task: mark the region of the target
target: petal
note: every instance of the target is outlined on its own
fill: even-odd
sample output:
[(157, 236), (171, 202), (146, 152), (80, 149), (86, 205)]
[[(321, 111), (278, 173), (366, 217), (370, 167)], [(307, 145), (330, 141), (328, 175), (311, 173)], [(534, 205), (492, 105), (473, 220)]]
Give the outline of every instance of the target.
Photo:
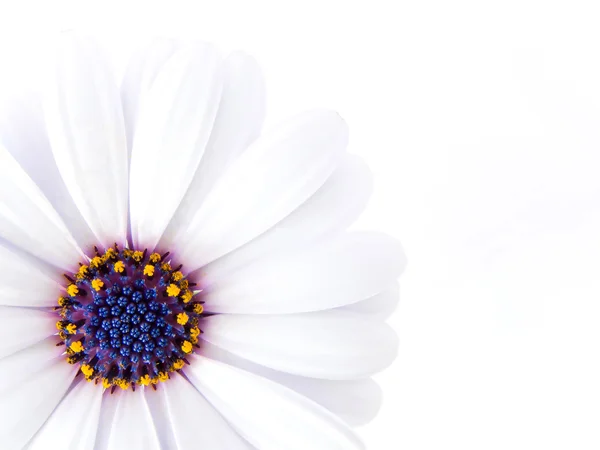
[(95, 450), (109, 449), (114, 450), (144, 450), (161, 449), (160, 444), (144, 394), (143, 389), (136, 389), (136, 391), (123, 391), (119, 389), (111, 395), (109, 390), (105, 390), (102, 406), (103, 410), (106, 402), (107, 409), (112, 413), (105, 417), (105, 412), (101, 411), (101, 417)]
[(128, 151), (130, 156), (141, 104), (145, 96), (150, 89), (156, 77), (166, 62), (175, 52), (179, 46), (178, 42), (174, 39), (158, 38), (154, 38), (146, 45), (135, 52), (128, 63), (121, 87), (121, 94), (125, 124), (127, 133)]
[(263, 77), (259, 66), (253, 58), (241, 52), (234, 52), (223, 62), (224, 81), (221, 99), (209, 141), (197, 171), (187, 192), (170, 223), (161, 242), (163, 247), (170, 247), (180, 231), (191, 221), (210, 190), (224, 171), (247, 146), (259, 135), (265, 115), (265, 90)]
[(281, 314), (324, 310), (355, 303), (381, 292), (400, 275), (405, 266), (404, 252), (398, 242), (384, 234), (368, 232), (352, 232), (343, 234), (329, 241), (287, 254), (263, 259), (215, 282), (209, 267), (202, 275), (207, 287), (204, 299), (206, 310), (211, 312), (245, 314)]
[(67, 364), (62, 356), (54, 359), (49, 366), (7, 388), (3, 388), (0, 393), (0, 437), (3, 447), (9, 449), (22, 449), (48, 418), (65, 394), (72, 382), (77, 370), (74, 366)]
[(102, 398), (102, 388), (81, 379), (67, 394), (32, 440), (28, 446), (28, 450), (51, 450), (76, 449), (92, 449), (95, 441), (99, 418)]
[(0, 139), (5, 145), (7, 149), (23, 169), (39, 188), (61, 218), (79, 245), (85, 247), (91, 245), (94, 241), (93, 235), (71, 197), (65, 184), (59, 172), (49, 143), (43, 116), (41, 94), (37, 92), (32, 92), (31, 86), (21, 88), (21, 84), (11, 84), (10, 98), (4, 99), (0, 113)]
[(358, 156), (346, 155), (340, 165), (322, 187), (309, 199), (271, 229), (234, 251), (203, 268), (203, 272), (210, 273), (211, 278), (220, 278), (223, 274), (230, 273), (264, 256), (304, 247), (320, 238), (345, 229), (356, 220), (365, 207), (372, 191), (372, 176), (367, 166)]
[(96, 236), (104, 246), (111, 246), (115, 241), (124, 242), (126, 237), (128, 192), (127, 187), (128, 166), (126, 137), (119, 91), (112, 74), (93, 42), (66, 32), (61, 38), (57, 52), (56, 65), (46, 98), (44, 109), (49, 137), (55, 159), (63, 179), (81, 213)]
[(49, 306), (55, 306), (60, 292), (60, 285), (53, 280), (51, 276), (43, 271), (24, 256), (15, 251), (10, 249), (0, 242), (0, 305), (7, 306), (28, 306), (32, 307)]
[[(147, 389), (146, 393), (156, 423), (168, 423), (172, 436), (171, 447), (163, 444), (163, 448), (175, 448), (181, 450), (209, 449), (214, 450), (238, 450), (251, 448), (190, 383), (179, 374), (173, 373), (169, 381), (161, 385), (156, 392)], [(198, 426), (207, 431), (198, 433)]]
[(50, 336), (56, 332), (55, 323), (58, 317), (56, 314), (35, 309), (0, 306), (0, 358), (14, 353), (46, 338)]
[(56, 346), (56, 343), (60, 340), (55, 336), (50, 336), (45, 339), (24, 348), (8, 356), (0, 358), (0, 392), (30, 376), (35, 374), (48, 366), (63, 353), (64, 349)]
[(180, 232), (176, 242), (181, 243), (182, 253), (181, 258), (192, 271), (241, 246), (270, 228), (297, 208), (324, 184), (340, 161), (347, 142), (347, 128), (345, 122), (335, 113), (328, 111), (314, 111), (297, 117), (275, 132), (258, 139), (241, 155), (221, 177), (187, 227)]
[(366, 378), (386, 368), (396, 357), (398, 344), (396, 335), (392, 329), (385, 324), (343, 311), (325, 311), (325, 312), (276, 316), (244, 315), (232, 315), (226, 314), (210, 316), (204, 319), (201, 327), (204, 332), (203, 339), (236, 355), (273, 369), (302, 376), (336, 380), (344, 380)]
[(185, 369), (186, 375), (194, 386), (203, 394), (236, 430), (254, 446), (262, 450), (296, 449), (301, 450), (347, 450), (364, 448), (358, 437), (338, 418), (320, 406), (291, 390), (269, 380), (206, 358), (194, 356), (190, 366)]
[(43, 260), (60, 268), (67, 269), (80, 260), (81, 254), (75, 242), (62, 221), (40, 190), (8, 152), (0, 145), (0, 236), (16, 246)]
[(269, 379), (291, 389), (321, 405), (354, 427), (363, 425), (371, 421), (378, 414), (382, 401), (382, 391), (378, 384), (371, 379), (351, 380), (327, 380), (303, 377), (277, 371), (257, 364), (242, 358), (204, 341), (202, 345), (202, 355)]
[(179, 50), (164, 66), (145, 97), (138, 120), (133, 144), (130, 179), (131, 223), (134, 243), (138, 246), (154, 248), (186, 192), (199, 164), (208, 141), (218, 107), (222, 83), (222, 75), (219, 53), (212, 46), (196, 44)]
[(384, 321), (388, 319), (397, 308), (399, 301), (399, 286), (398, 282), (395, 282), (387, 289), (369, 298), (354, 304), (345, 306), (342, 309), (367, 316), (371, 318)]

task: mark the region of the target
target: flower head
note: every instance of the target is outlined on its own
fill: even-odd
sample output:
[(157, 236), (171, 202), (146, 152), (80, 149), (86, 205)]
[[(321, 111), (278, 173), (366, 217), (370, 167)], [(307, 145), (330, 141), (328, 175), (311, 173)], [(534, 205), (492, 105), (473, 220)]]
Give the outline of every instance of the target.
[[(381, 320), (397, 302), (396, 280), (404, 266), (404, 257), (397, 241), (378, 233), (344, 231), (364, 208), (370, 193), (370, 174), (359, 158), (346, 154), (347, 126), (337, 114), (321, 110), (304, 113), (261, 135), (264, 112), (264, 89), (260, 71), (252, 58), (238, 51), (224, 58), (212, 45), (156, 40), (132, 58), (120, 90), (92, 41), (67, 33), (60, 39), (39, 114), (31, 110), (27, 128), (0, 124), (0, 193), (0, 380), (3, 446), (7, 448), (144, 448), (208, 448), (212, 449), (285, 448), (291, 442), (300, 449), (363, 448), (350, 427), (370, 420), (378, 408), (378, 388), (369, 377), (389, 365), (395, 357), (396, 336)], [(10, 117), (22, 117), (19, 102)], [(357, 399), (353, 409), (348, 409), (348, 396)]]

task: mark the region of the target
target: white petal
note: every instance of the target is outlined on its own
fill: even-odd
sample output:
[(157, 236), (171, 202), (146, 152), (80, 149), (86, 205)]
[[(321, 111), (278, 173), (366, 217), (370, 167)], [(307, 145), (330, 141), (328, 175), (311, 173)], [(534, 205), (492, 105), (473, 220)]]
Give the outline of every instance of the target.
[(263, 76), (259, 66), (253, 58), (240, 52), (235, 52), (225, 59), (223, 64), (224, 78), (223, 89), (217, 114), (208, 144), (192, 183), (170, 223), (161, 242), (162, 247), (170, 247), (179, 232), (187, 226), (203, 202), (207, 194), (224, 171), (247, 146), (259, 135), (265, 115), (265, 92)]
[(52, 279), (50, 275), (44, 272), (37, 266), (25, 257), (14, 251), (6, 247), (4, 243), (0, 242), (0, 305), (7, 306), (28, 306), (32, 307), (47, 306), (55, 306), (60, 292), (60, 285)]
[(358, 437), (337, 417), (318, 405), (293, 391), (269, 380), (209, 359), (194, 356), (190, 366), (185, 369), (186, 375), (194, 385), (217, 409), (247, 441), (261, 450), (307, 450), (347, 450), (364, 448)]
[(384, 234), (368, 232), (353, 232), (342, 234), (334, 239), (307, 248), (272, 258), (265, 258), (215, 282), (209, 267), (204, 274), (207, 285), (205, 296), (206, 310), (211, 312), (245, 314), (281, 314), (324, 310), (355, 303), (381, 292), (401, 274), (406, 262), (402, 248), (396, 240)]
[[(3, 387), (0, 396), (0, 438), (3, 448), (12, 449), (22, 449), (47, 419), (65, 394), (71, 383), (77, 370), (75, 366), (67, 364), (64, 357), (58, 357), (47, 367), (31, 376), (18, 382), (7, 388)], [(27, 367), (21, 369), (27, 372)]]
[(28, 446), (28, 450), (61, 450), (92, 449), (95, 441), (99, 418), (102, 399), (102, 388), (92, 383), (85, 382), (82, 378), (67, 394), (43, 426), (38, 432)]
[(222, 83), (222, 75), (219, 53), (212, 46), (196, 44), (180, 50), (164, 65), (144, 99), (137, 124), (133, 145), (130, 180), (131, 219), (133, 240), (136, 245), (152, 248), (156, 245), (187, 190), (201, 159), (208, 141), (218, 107)]
[(146, 45), (135, 52), (128, 63), (121, 87), (121, 94), (125, 124), (127, 134), (128, 150), (130, 155), (141, 105), (145, 96), (150, 89), (156, 77), (166, 62), (175, 52), (179, 45), (177, 41), (173, 39), (159, 38), (154, 38)]
[(202, 345), (202, 355), (242, 369), (272, 380), (297, 392), (328, 409), (353, 427), (363, 425), (371, 421), (377, 414), (380, 408), (382, 400), (382, 394), (381, 389), (377, 383), (371, 379), (351, 380), (328, 380), (304, 377), (277, 371), (257, 364), (242, 358), (204, 341)]
[(398, 344), (396, 335), (388, 325), (354, 314), (342, 311), (325, 311), (325, 312), (276, 316), (244, 315), (232, 315), (226, 314), (210, 316), (203, 320), (201, 327), (204, 332), (203, 339), (241, 357), (276, 370), (309, 377), (338, 380), (366, 378), (386, 368), (396, 357)]
[(33, 344), (8, 356), (0, 358), (0, 391), (1, 391), (44, 369), (49, 365), (64, 352), (64, 347), (57, 347), (55, 343), (59, 342), (59, 337), (52, 336)]
[(80, 247), (86, 247), (94, 244), (95, 238), (72, 199), (56, 165), (48, 139), (42, 109), (41, 94), (37, 92), (31, 92), (31, 86), (21, 88), (11, 85), (11, 97), (2, 102), (2, 111), (0, 111), (0, 139), (15, 159), (29, 176), (36, 184), (62, 219)]
[[(143, 389), (124, 391), (119, 389), (110, 395), (110, 390), (104, 391), (103, 410), (106, 402), (107, 409), (114, 411), (110, 417), (105, 416), (105, 412), (101, 411), (101, 416), (95, 450), (146, 450), (161, 449), (160, 444), (144, 394)], [(106, 399), (111, 396), (117, 398)]]
[(322, 187), (309, 199), (297, 209), (271, 229), (234, 251), (204, 267), (202, 271), (210, 274), (210, 278), (220, 278), (225, 274), (230, 273), (265, 255), (270, 255), (304, 247), (318, 239), (344, 229), (354, 222), (365, 207), (372, 191), (372, 176), (366, 164), (356, 155), (346, 155), (340, 165)]
[[(163, 445), (164, 448), (175, 448), (181, 450), (207, 449), (214, 450), (239, 450), (251, 448), (231, 427), (194, 387), (179, 374), (173, 373), (169, 381), (162, 384), (156, 392), (146, 389), (146, 396), (153, 407), (152, 412), (156, 422), (168, 420), (167, 424), (171, 429), (173, 441), (170, 447)], [(154, 416), (156, 409), (158, 414)]]
[(23, 170), (6, 149), (0, 146), (0, 237), (53, 265), (65, 269), (72, 267), (80, 259), (81, 254), (75, 242), (60, 218), (39, 189)]
[(11, 354), (19, 350), (23, 349), (48, 337), (56, 332), (55, 324), (58, 318), (56, 314), (31, 308), (21, 308), (0, 306), (0, 358)]
[(80, 211), (94, 233), (103, 245), (109, 246), (116, 241), (125, 242), (127, 227), (127, 205), (128, 201), (127, 178), (128, 169), (126, 137), (119, 91), (112, 74), (95, 45), (89, 40), (67, 33), (61, 37), (57, 52), (57, 62), (48, 91), (44, 108), (49, 137), (56, 162), (63, 179)]
[(399, 301), (399, 285), (396, 281), (391, 287), (369, 298), (354, 304), (345, 306), (341, 309), (374, 318), (372, 319), (384, 320), (388, 319), (397, 308)]
[(187, 227), (178, 235), (177, 242), (181, 243), (183, 264), (194, 270), (239, 247), (269, 229), (293, 211), (322, 186), (340, 161), (347, 142), (347, 128), (345, 122), (335, 113), (328, 111), (314, 111), (299, 116), (289, 121), (276, 132), (263, 136), (252, 144), (231, 166), (221, 177)]

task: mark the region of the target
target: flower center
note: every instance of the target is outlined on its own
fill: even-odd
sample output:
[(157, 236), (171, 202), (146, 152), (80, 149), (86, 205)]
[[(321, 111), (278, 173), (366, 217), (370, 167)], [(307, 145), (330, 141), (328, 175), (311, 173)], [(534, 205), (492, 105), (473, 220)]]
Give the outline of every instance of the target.
[(69, 283), (66, 287), (66, 294), (58, 299), (60, 319), (56, 324), (61, 338), (66, 348), (67, 361), (71, 364), (80, 364), (80, 371), (88, 381), (101, 382), (105, 388), (135, 389), (135, 385), (152, 386), (169, 379), (169, 373), (181, 369), (187, 363), (186, 356), (198, 347), (199, 321), (203, 314), (203, 303), (191, 289), (195, 284), (189, 282), (181, 271), (181, 266), (173, 268), (168, 255), (128, 249), (119, 250), (116, 245), (102, 254), (96, 248), (96, 254), (72, 276), (65, 275)]

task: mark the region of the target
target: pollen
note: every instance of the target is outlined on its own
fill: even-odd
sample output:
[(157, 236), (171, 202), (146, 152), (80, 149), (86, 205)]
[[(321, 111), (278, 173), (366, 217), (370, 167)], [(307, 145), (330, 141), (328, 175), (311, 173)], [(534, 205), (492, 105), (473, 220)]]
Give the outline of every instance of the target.
[(82, 364), (81, 369), (82, 372), (85, 376), (87, 378), (91, 377), (93, 375), (94, 371), (92, 367), (86, 364)]
[(75, 341), (71, 343), (69, 347), (73, 352), (78, 353), (82, 352), (84, 349), (83, 345), (82, 345), (81, 341)]
[(148, 386), (151, 384), (151, 380), (150, 376), (146, 374), (139, 379), (139, 384), (144, 386)]
[(193, 348), (192, 343), (186, 340), (187, 341), (184, 341), (181, 347), (181, 348), (184, 352), (190, 354)]
[(105, 389), (106, 389), (110, 388), (112, 384), (107, 378), (103, 378), (102, 380), (102, 384)]
[(81, 265), (76, 275), (77, 280), (81, 280), (85, 278), (88, 272), (88, 266), (85, 265)]
[(173, 363), (172, 368), (175, 370), (179, 370), (184, 367), (185, 363), (181, 358)]
[(71, 297), (76, 296), (79, 292), (79, 291), (78, 287), (74, 284), (70, 284), (67, 288), (67, 292)]
[(161, 255), (158, 253), (152, 253), (149, 258), (149, 261), (154, 264), (155, 264), (161, 261)]
[(133, 256), (132, 254), (133, 259), (137, 262), (141, 262), (141, 261), (143, 257), (143, 252), (139, 251), (134, 251)]
[(70, 334), (75, 334), (77, 328), (75, 324), (69, 323), (65, 328), (66, 331)]
[(124, 261), (117, 261), (114, 265), (114, 271), (117, 273), (123, 273), (125, 269), (125, 264), (122, 262)]
[(177, 282), (182, 280), (183, 279), (183, 275), (182, 272), (178, 271), (177, 271), (173, 273), (172, 277), (173, 281)]
[(189, 303), (191, 300), (193, 296), (193, 294), (190, 290), (186, 290), (182, 296), (182, 299), (184, 303)]
[(170, 378), (169, 377), (168, 373), (164, 372), (159, 372), (158, 376), (158, 380), (162, 382), (166, 381)]
[(198, 337), (201, 332), (199, 328), (198, 327), (194, 327), (190, 329), (190, 336), (193, 337)]
[(145, 276), (151, 277), (153, 276), (155, 271), (155, 267), (154, 266), (149, 264), (150, 265), (146, 265), (143, 272)]
[(100, 279), (97, 278), (92, 281), (91, 285), (94, 290), (98, 292), (99, 291), (104, 287), (104, 282)]
[(102, 266), (102, 258), (98, 257), (100, 256), (96, 256), (92, 258), (90, 262), (90, 267), (92, 268), (96, 268), (100, 267), (101, 264)]
[(170, 284), (167, 288), (167, 295), (170, 297), (177, 297), (179, 294), (181, 290), (178, 286), (174, 284)]
[(185, 325), (188, 321), (189, 320), (189, 316), (184, 312), (183, 312), (177, 315), (177, 323), (181, 325)]
[(194, 312), (197, 314), (202, 314), (204, 310), (203, 305), (199, 303), (196, 303), (194, 306)]

